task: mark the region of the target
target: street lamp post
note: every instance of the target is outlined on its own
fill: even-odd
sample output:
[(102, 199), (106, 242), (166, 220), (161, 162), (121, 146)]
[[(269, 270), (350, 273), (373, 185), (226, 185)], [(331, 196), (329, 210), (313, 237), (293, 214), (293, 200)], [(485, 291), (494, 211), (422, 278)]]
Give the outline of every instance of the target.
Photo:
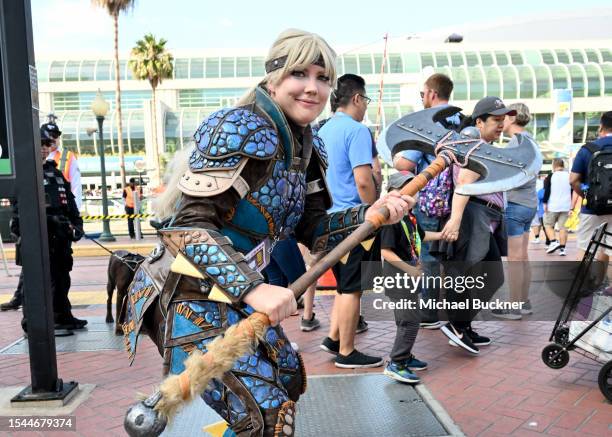
[(106, 178), (105, 159), (105, 149), (103, 141), (103, 123), (106, 115), (109, 109), (109, 104), (105, 100), (99, 89), (92, 105), (92, 110), (98, 123), (99, 147), (102, 190), (102, 203), (104, 219), (103, 220), (103, 231), (99, 239), (101, 241), (116, 241), (110, 230), (110, 225), (108, 217), (108, 202)]

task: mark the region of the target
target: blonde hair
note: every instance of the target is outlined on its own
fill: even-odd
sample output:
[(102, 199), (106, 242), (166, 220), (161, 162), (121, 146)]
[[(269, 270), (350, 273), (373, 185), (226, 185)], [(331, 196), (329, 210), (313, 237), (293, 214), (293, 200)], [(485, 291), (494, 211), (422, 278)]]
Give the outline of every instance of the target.
[[(310, 65), (322, 60), (324, 64), (325, 74), (330, 78), (330, 86), (334, 86), (336, 81), (336, 54), (326, 41), (317, 34), (295, 29), (288, 29), (281, 33), (272, 46), (266, 58), (265, 62), (287, 56), (284, 66), (266, 75), (260, 84), (264, 86), (269, 83), (277, 84), (294, 70), (306, 68)], [(173, 215), (182, 194), (178, 187), (179, 180), (185, 174), (189, 167), (189, 158), (196, 145), (192, 144), (176, 153), (168, 165), (165, 173), (164, 180), (167, 189), (152, 201), (152, 209), (157, 218), (164, 219)], [(255, 102), (255, 86), (238, 101), (237, 106), (243, 106)]]
[(174, 156), (167, 165), (163, 180), (166, 189), (160, 194), (153, 199), (151, 207), (154, 214), (159, 220), (163, 220), (173, 215), (182, 193), (178, 188), (178, 183), (181, 177), (185, 174), (189, 167), (189, 159), (195, 148), (195, 145), (192, 141), (188, 146), (176, 152)]
[[(316, 34), (297, 29), (287, 29), (281, 33), (271, 47), (265, 60), (266, 62), (287, 56), (284, 66), (267, 74), (259, 84), (264, 86), (269, 83), (277, 84), (294, 70), (307, 68), (310, 65), (315, 63), (321, 59), (324, 65), (325, 73), (329, 78), (330, 82), (330, 86), (334, 87), (337, 78), (336, 69), (336, 53), (323, 38)], [(254, 102), (256, 87), (252, 87), (238, 102), (237, 106), (243, 106)]]

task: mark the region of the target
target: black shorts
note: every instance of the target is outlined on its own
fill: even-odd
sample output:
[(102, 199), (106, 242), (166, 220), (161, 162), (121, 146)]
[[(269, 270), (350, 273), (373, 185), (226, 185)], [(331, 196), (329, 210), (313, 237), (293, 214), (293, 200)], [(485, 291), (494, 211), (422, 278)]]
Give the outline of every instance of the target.
[(351, 251), (346, 264), (339, 262), (332, 268), (337, 284), (337, 293), (344, 294), (359, 292), (363, 291), (363, 287), (372, 283), (368, 278), (379, 267), (380, 261), (380, 240), (376, 238), (370, 250), (366, 251), (361, 244), (356, 247)]

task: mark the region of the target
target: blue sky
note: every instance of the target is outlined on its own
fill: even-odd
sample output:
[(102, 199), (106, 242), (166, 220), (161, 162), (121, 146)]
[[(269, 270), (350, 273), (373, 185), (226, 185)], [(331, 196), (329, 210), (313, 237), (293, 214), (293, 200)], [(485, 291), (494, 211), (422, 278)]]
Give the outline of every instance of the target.
[[(241, 0), (224, 1), (198, 0), (137, 0), (134, 10), (120, 17), (120, 49), (127, 54), (137, 39), (149, 31), (168, 40), (168, 47), (172, 49), (243, 47), (267, 48), (284, 28), (295, 27), (319, 33), (333, 45), (356, 47), (380, 40), (387, 31), (391, 37), (413, 34), (451, 25), (492, 21), (533, 14), (549, 14), (555, 12), (609, 6), (609, 0), (519, 0), (501, 2), (466, 0), (411, 1), (407, 0), (377, 1), (313, 0), (303, 1), (273, 0), (269, 1)], [(92, 7), (89, 0), (31, 0), (36, 55), (47, 57), (70, 53), (113, 53), (112, 20), (104, 10)]]

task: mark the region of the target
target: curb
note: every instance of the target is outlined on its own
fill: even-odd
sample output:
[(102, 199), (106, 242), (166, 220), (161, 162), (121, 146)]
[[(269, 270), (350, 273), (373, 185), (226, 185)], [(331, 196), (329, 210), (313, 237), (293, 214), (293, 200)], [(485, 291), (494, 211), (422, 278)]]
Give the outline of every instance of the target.
[[(124, 250), (134, 253), (140, 254), (144, 256), (148, 255), (156, 245), (155, 243), (138, 243), (132, 244), (128, 243), (126, 244), (105, 244), (105, 247), (111, 251)], [(93, 257), (108, 256), (109, 254), (106, 250), (96, 245), (91, 245), (77, 245), (73, 246), (73, 257)], [(9, 247), (4, 249), (4, 253), (7, 260), (15, 260), (15, 247)]]

